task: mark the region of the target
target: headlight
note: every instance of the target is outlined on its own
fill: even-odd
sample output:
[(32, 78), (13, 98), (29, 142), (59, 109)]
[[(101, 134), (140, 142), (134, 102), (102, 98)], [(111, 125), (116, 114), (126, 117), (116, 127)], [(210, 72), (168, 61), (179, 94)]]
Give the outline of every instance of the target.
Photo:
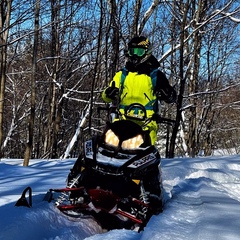
[[(138, 148), (144, 141), (143, 140), (142, 134), (141, 136), (140, 134), (130, 139), (123, 141), (121, 147), (125, 149), (134, 149)], [(110, 145), (117, 147), (119, 143), (119, 139), (118, 138), (110, 128), (106, 133), (105, 136), (105, 142)]]
[(119, 139), (118, 138), (110, 128), (106, 133), (105, 136), (105, 142), (110, 145), (114, 145), (113, 146), (117, 147), (119, 143)]
[(144, 142), (141, 134), (137, 135), (136, 137), (123, 141), (122, 146), (122, 148), (129, 149), (133, 149), (137, 148)]

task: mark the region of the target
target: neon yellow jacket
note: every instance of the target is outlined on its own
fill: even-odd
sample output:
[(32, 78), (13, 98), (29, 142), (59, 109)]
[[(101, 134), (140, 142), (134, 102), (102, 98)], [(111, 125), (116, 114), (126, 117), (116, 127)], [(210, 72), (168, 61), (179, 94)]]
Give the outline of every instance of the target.
[[(139, 74), (136, 72), (129, 72), (127, 75), (123, 84), (123, 86), (119, 86), (121, 85), (121, 81), (122, 71), (118, 71), (115, 75), (113, 79), (110, 83), (109, 85), (112, 86), (113, 80), (115, 83), (115, 87), (119, 88), (120, 92), (120, 100), (119, 102), (120, 110), (124, 108), (126, 106), (128, 106), (134, 103), (138, 103), (142, 105), (146, 108), (147, 112), (147, 117), (151, 117), (154, 112), (154, 108), (156, 108), (156, 100), (157, 98), (154, 92), (151, 77), (145, 74)], [(103, 91), (102, 96), (103, 100), (106, 102), (111, 102), (112, 100), (106, 97), (105, 91)]]
[[(121, 81), (122, 71), (118, 71), (115, 75), (113, 79), (108, 86), (112, 86), (113, 80), (115, 83), (115, 87), (119, 88), (120, 92), (120, 96), (119, 109), (122, 114), (124, 114), (124, 108), (134, 103), (139, 103), (145, 107), (146, 111), (147, 118), (151, 117), (156, 110), (156, 103), (157, 98), (154, 92), (151, 77), (145, 74), (139, 74), (136, 72), (129, 72), (126, 77), (123, 86), (121, 86)], [(149, 130), (152, 144), (154, 144), (157, 138), (156, 134), (158, 127), (156, 121), (152, 121), (147, 125), (146, 130)], [(105, 102), (109, 102), (113, 101), (106, 96), (105, 89), (102, 94), (102, 98)], [(138, 121), (138, 124), (141, 125), (141, 121)]]

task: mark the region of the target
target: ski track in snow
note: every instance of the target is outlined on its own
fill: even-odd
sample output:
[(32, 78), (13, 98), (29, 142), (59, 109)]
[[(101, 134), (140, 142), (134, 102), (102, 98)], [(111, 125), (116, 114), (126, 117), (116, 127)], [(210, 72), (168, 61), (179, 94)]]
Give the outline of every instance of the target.
[[(77, 239), (98, 240), (102, 239), (121, 240), (170, 240), (174, 239), (185, 240), (191, 240), (195, 239), (204, 240), (234, 240), (240, 239), (240, 220), (237, 213), (240, 213), (240, 155), (228, 157), (220, 156), (205, 158), (200, 157), (192, 159), (188, 158), (162, 159), (162, 172), (165, 201), (165, 208), (163, 212), (157, 216), (152, 217), (142, 233), (138, 233), (128, 230), (114, 230), (104, 233), (100, 226), (92, 219), (73, 220), (60, 213), (53, 205), (42, 201), (43, 196), (49, 188), (60, 188), (65, 186), (65, 180), (70, 169), (76, 159), (59, 161), (59, 160), (44, 161), (32, 163), (30, 167), (26, 168), (16, 164), (16, 161), (4, 160), (0, 163), (0, 223), (1, 227), (0, 234), (0, 239), (7, 240), (24, 240), (28, 239), (41, 240), (73, 240)], [(33, 191), (33, 208), (14, 207), (16, 200), (20, 197), (23, 190), (26, 186), (31, 186)]]

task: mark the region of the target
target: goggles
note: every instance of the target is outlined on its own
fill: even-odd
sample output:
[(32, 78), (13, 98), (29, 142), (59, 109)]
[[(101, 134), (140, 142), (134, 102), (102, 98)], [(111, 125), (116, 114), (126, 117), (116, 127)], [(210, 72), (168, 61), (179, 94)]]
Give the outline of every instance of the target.
[(146, 49), (142, 48), (130, 48), (128, 51), (128, 53), (130, 57), (134, 55), (138, 55), (136, 56), (141, 57), (146, 53)]

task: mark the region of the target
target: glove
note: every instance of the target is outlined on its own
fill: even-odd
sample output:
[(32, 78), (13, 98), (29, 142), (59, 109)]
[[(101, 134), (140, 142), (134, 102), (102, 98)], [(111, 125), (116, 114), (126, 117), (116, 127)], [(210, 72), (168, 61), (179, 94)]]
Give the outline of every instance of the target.
[(177, 98), (177, 95), (175, 90), (173, 88), (172, 91), (166, 90), (161, 89), (159, 93), (158, 94), (158, 98), (161, 100), (165, 101), (167, 103), (172, 103), (176, 102)]
[(105, 91), (106, 97), (112, 100), (116, 100), (119, 94), (119, 89), (115, 87), (115, 83), (113, 80), (112, 86), (107, 88)]
[(171, 92), (167, 99), (167, 100), (164, 101), (167, 103), (176, 103), (177, 99), (177, 95), (175, 90)]

